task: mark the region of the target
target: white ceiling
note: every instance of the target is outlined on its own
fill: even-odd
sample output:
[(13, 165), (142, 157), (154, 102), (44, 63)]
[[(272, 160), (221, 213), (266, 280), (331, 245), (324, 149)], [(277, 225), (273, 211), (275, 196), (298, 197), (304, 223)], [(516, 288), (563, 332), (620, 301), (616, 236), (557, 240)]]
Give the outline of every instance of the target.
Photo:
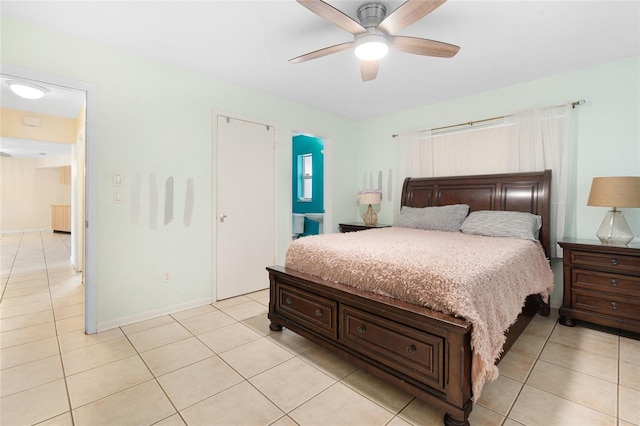
[[(363, 83), (360, 78), (359, 65), (351, 50), (300, 64), (289, 64), (288, 59), (324, 47), (352, 40), (352, 36), (291, 0), (231, 1), (70, 1), (3, 1), (1, 14), (12, 18), (33, 22), (165, 63), (175, 65), (354, 119), (364, 119), (613, 61), (640, 55), (640, 1), (582, 1), (450, 0), (420, 21), (404, 29), (400, 34), (437, 40), (459, 45), (461, 51), (452, 59), (424, 57), (393, 51), (382, 60), (377, 80)], [(328, 1), (334, 6), (354, 18), (358, 7), (363, 1)], [(383, 1), (391, 11), (400, 5), (402, 1)]]
[[(0, 103), (3, 108), (46, 114), (75, 119), (77, 118), (84, 104), (85, 98), (84, 92), (64, 87), (43, 83), (38, 81), (19, 79), (7, 74), (0, 74)], [(45, 96), (40, 99), (35, 100), (25, 99), (15, 94), (11, 91), (7, 82), (13, 80), (27, 81), (45, 88), (48, 90)]]
[[(7, 81), (16, 80), (14, 76), (3, 74), (0, 77), (0, 107), (10, 109), (58, 116), (76, 119), (84, 105), (85, 97), (84, 92), (63, 87), (30, 80), (19, 79), (23, 81), (27, 81), (45, 87), (48, 91), (43, 98), (35, 100), (24, 99), (13, 93), (8, 86)], [(71, 145), (69, 144), (40, 141), (12, 138), (0, 137), (0, 153), (5, 156), (20, 158), (40, 158), (44, 156), (66, 156), (71, 155)]]

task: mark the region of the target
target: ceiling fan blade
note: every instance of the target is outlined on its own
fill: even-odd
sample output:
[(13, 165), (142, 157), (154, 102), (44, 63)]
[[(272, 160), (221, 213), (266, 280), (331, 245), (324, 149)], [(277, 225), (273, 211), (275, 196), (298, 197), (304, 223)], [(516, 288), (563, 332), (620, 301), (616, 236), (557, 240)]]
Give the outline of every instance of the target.
[(456, 55), (460, 48), (459, 46), (437, 41), (415, 37), (399, 36), (393, 36), (391, 43), (392, 47), (405, 52), (419, 55), (450, 58)]
[(377, 28), (389, 34), (394, 34), (419, 20), (434, 10), (445, 2), (447, 0), (408, 0), (401, 5), (380, 23)]
[(377, 75), (379, 67), (379, 60), (361, 60), (361, 72), (362, 80), (366, 82), (366, 81), (370, 81), (375, 79)]
[(317, 15), (331, 22), (342, 29), (354, 35), (367, 33), (366, 29), (347, 15), (322, 0), (297, 0), (301, 5)]
[(347, 42), (317, 50), (297, 57), (293, 58), (288, 61), (291, 63), (299, 63), (318, 58), (342, 51), (347, 50), (353, 46), (354, 42)]

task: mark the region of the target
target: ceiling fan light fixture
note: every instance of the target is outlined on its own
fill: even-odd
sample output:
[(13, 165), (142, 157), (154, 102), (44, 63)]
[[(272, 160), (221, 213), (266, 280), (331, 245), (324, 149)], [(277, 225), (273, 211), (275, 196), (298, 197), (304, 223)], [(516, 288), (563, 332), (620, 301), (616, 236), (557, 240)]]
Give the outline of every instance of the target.
[(386, 56), (389, 50), (387, 38), (380, 34), (368, 34), (359, 38), (356, 42), (355, 53), (356, 57), (362, 60), (378, 60)]
[(34, 84), (20, 81), (10, 80), (7, 83), (12, 92), (21, 97), (27, 99), (31, 99), (33, 100), (42, 98), (48, 91), (48, 89), (44, 87)]

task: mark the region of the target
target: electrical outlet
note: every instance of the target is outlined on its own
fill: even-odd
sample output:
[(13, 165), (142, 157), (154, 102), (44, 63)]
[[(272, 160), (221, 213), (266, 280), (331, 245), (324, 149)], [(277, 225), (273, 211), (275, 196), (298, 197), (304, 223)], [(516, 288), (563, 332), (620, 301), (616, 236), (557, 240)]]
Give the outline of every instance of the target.
[(169, 283), (171, 280), (171, 273), (169, 272), (163, 272), (162, 275), (162, 282), (165, 283)]

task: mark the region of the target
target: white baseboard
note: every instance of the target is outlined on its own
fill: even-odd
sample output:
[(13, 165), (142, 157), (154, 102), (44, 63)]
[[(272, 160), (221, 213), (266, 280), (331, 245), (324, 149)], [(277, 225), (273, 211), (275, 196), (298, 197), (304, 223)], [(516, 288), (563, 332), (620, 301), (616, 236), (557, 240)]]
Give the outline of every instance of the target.
[(126, 325), (158, 317), (164, 315), (213, 303), (213, 299), (209, 298), (205, 298), (184, 303), (170, 306), (151, 311), (141, 313), (126, 317), (116, 319), (104, 322), (97, 323), (96, 328), (97, 332), (105, 331)]

